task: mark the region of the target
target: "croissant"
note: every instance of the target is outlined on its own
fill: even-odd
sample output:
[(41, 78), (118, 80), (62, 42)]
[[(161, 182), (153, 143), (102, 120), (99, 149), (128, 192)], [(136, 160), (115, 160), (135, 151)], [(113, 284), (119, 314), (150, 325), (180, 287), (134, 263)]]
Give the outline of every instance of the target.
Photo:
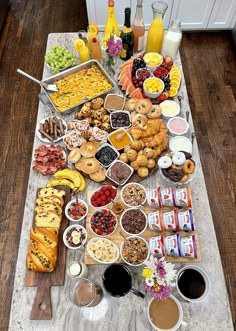
[(57, 260), (58, 233), (58, 229), (48, 228), (40, 228), (31, 228), (30, 233), (30, 239), (26, 261), (26, 265), (27, 269), (36, 272), (51, 272), (55, 269)]

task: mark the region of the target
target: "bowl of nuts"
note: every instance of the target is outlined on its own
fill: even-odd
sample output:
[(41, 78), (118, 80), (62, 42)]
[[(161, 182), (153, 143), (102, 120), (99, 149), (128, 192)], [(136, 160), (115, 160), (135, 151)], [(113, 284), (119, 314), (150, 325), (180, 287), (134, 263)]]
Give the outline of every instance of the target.
[(125, 241), (123, 241), (120, 247), (120, 253), (122, 260), (126, 263), (131, 266), (139, 266), (143, 264), (148, 259), (150, 252), (149, 246), (146, 240), (143, 238), (139, 236), (128, 236)]
[(145, 204), (146, 200), (146, 191), (144, 187), (141, 184), (137, 183), (128, 183), (122, 188), (121, 193), (121, 198), (123, 203), (128, 207), (139, 207)]
[(147, 217), (144, 211), (140, 209), (136, 208), (132, 208), (125, 210), (122, 214), (120, 220), (120, 225), (122, 229), (126, 234), (131, 235), (139, 235), (143, 233), (146, 230), (147, 226)]

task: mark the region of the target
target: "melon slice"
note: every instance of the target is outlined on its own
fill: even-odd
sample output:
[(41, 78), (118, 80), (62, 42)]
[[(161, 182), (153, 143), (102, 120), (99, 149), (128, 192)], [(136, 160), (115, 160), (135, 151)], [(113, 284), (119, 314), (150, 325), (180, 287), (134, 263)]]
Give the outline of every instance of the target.
[(118, 77), (118, 83), (121, 87), (123, 85), (125, 81), (128, 77), (127, 77), (126, 73), (123, 73), (120, 77), (119, 79)]
[(123, 68), (127, 66), (128, 65), (133, 64), (134, 59), (133, 61), (133, 59), (130, 59), (128, 60), (121, 65), (121, 68)]
[(125, 91), (126, 91), (126, 90), (128, 86), (131, 82), (129, 78), (126, 78), (126, 79), (123, 85), (122, 86), (122, 90)]
[(126, 89), (126, 94), (129, 95), (135, 90), (135, 85), (134, 87), (133, 83), (130, 83)]
[(129, 96), (130, 98), (143, 99), (144, 99), (142, 92), (140, 88), (136, 88)]

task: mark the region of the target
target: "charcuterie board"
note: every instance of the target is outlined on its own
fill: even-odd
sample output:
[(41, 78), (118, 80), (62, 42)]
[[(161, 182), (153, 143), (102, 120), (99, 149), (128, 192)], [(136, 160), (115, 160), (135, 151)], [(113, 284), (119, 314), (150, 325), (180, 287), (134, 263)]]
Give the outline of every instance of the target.
[[(180, 237), (186, 237), (190, 235), (195, 235), (197, 251), (197, 258), (192, 259), (184, 257), (178, 257), (166, 256), (166, 260), (169, 262), (178, 263), (200, 262), (201, 260), (200, 244), (199, 243), (198, 234), (196, 228), (196, 222), (194, 223), (195, 231), (190, 232), (180, 231)], [(95, 192), (92, 190), (88, 190), (87, 195), (87, 199), (89, 210), (86, 219), (86, 224), (85, 224), (88, 236), (88, 241), (93, 238), (100, 238), (92, 230), (89, 224), (91, 216), (98, 209), (94, 207), (89, 203), (91, 195)], [(106, 237), (116, 244), (120, 250), (120, 244), (124, 241), (123, 236), (120, 235), (120, 231), (122, 231), (121, 227), (119, 223), (120, 216), (117, 214), (118, 225), (114, 233)], [(171, 231), (159, 232), (152, 230), (150, 230), (148, 226), (147, 229), (141, 234), (138, 236), (145, 238), (148, 242), (150, 238), (161, 234), (165, 236), (173, 234)], [(87, 265), (98, 264), (88, 253), (86, 244), (85, 251), (84, 260)], [(148, 215), (150, 212), (154, 212), (156, 209), (151, 208), (146, 204), (140, 208)], [(115, 202), (121, 202), (120, 192), (118, 189), (118, 193)], [(105, 208), (112, 209), (112, 203), (111, 203)], [(124, 262), (120, 257), (117, 261), (117, 263)], [(171, 209), (166, 207), (166, 211)], [(123, 235), (127, 236), (124, 232)], [(127, 209), (127, 207), (124, 208)]]
[[(66, 247), (63, 242), (62, 236), (64, 231), (68, 224), (68, 221), (65, 215), (64, 210), (65, 206), (70, 200), (70, 188), (63, 186), (57, 186), (56, 188), (60, 190), (64, 190), (65, 192), (63, 211), (63, 216), (60, 227), (58, 241), (58, 253), (57, 264), (55, 270), (49, 273), (45, 272), (37, 272), (26, 270), (24, 282), (25, 286), (32, 287), (37, 287), (37, 292), (34, 301), (30, 317), (31, 320), (50, 320), (52, 317), (52, 308), (50, 290), (50, 286), (60, 286), (64, 285), (65, 274), (66, 260)], [(34, 226), (35, 220), (35, 213), (34, 211), (32, 227)], [(37, 197), (39, 190), (41, 189), (37, 189)]]

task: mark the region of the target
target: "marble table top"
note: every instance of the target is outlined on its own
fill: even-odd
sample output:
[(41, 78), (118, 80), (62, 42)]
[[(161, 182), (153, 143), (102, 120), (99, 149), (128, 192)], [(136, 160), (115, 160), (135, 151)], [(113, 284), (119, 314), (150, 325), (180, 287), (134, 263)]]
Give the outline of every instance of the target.
[[(51, 287), (52, 308), (53, 320), (45, 321), (30, 321), (30, 315), (37, 288), (24, 286), (25, 264), (29, 238), (29, 232), (32, 221), (36, 192), (37, 188), (45, 186), (50, 176), (44, 177), (32, 171), (31, 164), (21, 235), (15, 278), (12, 301), (9, 330), (14, 331), (20, 330), (57, 331), (71, 331), (75, 330), (88, 331), (109, 331), (113, 330), (140, 331), (153, 330), (147, 318), (147, 307), (151, 297), (147, 294), (144, 300), (130, 293), (121, 298), (114, 298), (105, 293), (102, 302), (95, 307), (81, 309), (72, 305), (68, 296), (68, 291), (71, 280), (66, 274), (64, 286), (57, 286)], [(172, 292), (181, 302), (184, 314), (184, 320), (188, 323), (184, 330), (199, 331), (220, 331), (233, 330), (233, 326), (223, 271), (211, 213), (196, 139), (193, 144), (193, 155), (198, 169), (197, 178), (190, 184), (200, 244), (202, 258), (201, 262), (196, 264), (206, 269), (211, 281), (211, 288), (208, 297), (202, 302), (195, 304), (185, 302), (174, 288)], [(73, 51), (73, 42), (78, 35), (74, 33), (65, 33), (61, 34), (49, 34), (46, 52), (50, 49), (51, 45), (58, 44), (64, 45)], [(182, 83), (179, 91), (183, 98), (182, 103), (182, 116), (185, 116), (186, 111), (190, 111), (188, 97), (180, 57), (178, 56), (176, 63), (182, 71)], [(169, 186), (160, 176), (159, 172), (141, 182), (148, 188), (165, 187)], [(89, 273), (88, 278), (102, 285), (101, 275), (106, 267), (100, 265), (88, 266)], [(53, 114), (52, 106), (39, 103), (37, 123), (42, 119)], [(75, 252), (68, 250), (67, 255), (67, 263), (75, 259), (83, 261), (84, 250)], [(133, 273), (135, 286), (144, 291), (140, 275), (140, 268), (131, 268)], [(88, 180), (88, 187), (91, 189), (99, 187), (97, 183)], [(48, 69), (44, 66), (43, 79), (51, 75)], [(40, 145), (40, 140), (35, 136), (33, 149)], [(190, 112), (190, 132), (194, 131), (192, 120)], [(74, 117), (74, 113), (65, 117), (67, 120)], [(177, 263), (175, 269), (179, 269), (184, 265)], [(85, 199), (85, 192), (80, 196)]]

